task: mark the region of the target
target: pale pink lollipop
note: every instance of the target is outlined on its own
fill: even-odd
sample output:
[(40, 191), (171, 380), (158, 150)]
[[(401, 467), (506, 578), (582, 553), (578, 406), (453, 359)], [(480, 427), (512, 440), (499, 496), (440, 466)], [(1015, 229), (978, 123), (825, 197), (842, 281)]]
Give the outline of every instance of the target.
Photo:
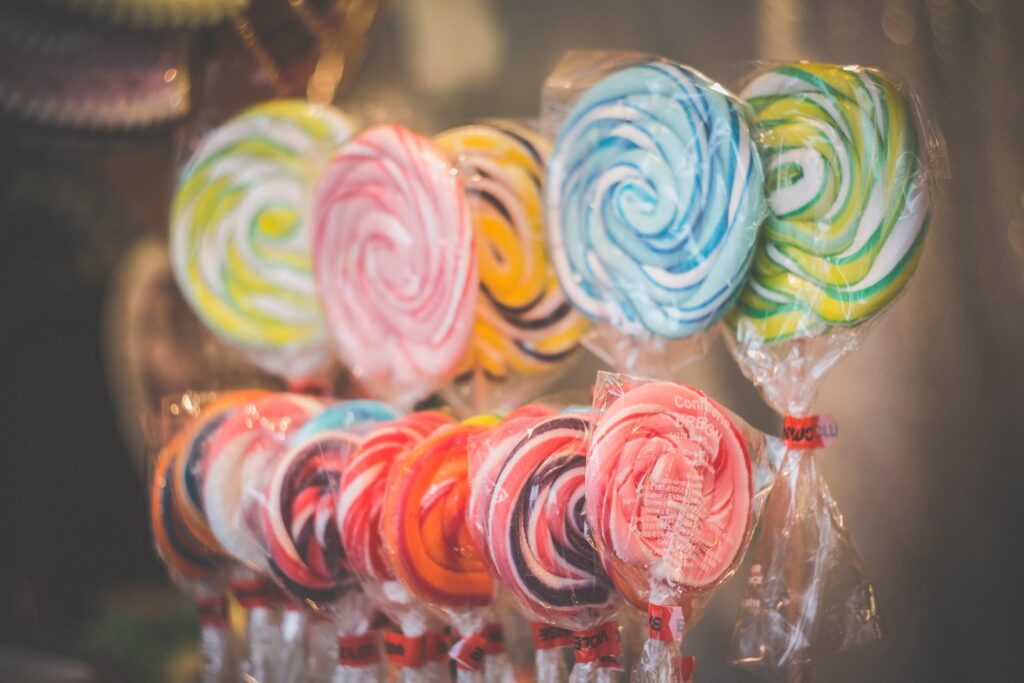
[(681, 640), (685, 606), (720, 585), (736, 566), (747, 543), (752, 520), (753, 482), (748, 445), (743, 433), (728, 413), (699, 390), (671, 382), (653, 382), (629, 388), (598, 418), (588, 456), (585, 490), (587, 514), (596, 540), (616, 584), (631, 602), (647, 603), (651, 624), (649, 644), (645, 647), (645, 666), (657, 671), (675, 666), (667, 644)]
[(316, 189), (314, 210), (315, 232), (313, 252), (314, 273), (329, 329), (342, 358), (370, 392), (407, 406), (435, 389), (455, 373), (469, 342), (476, 306), (478, 274), (473, 232), (462, 188), (443, 155), (430, 140), (396, 125), (372, 128), (351, 140), (331, 162)]

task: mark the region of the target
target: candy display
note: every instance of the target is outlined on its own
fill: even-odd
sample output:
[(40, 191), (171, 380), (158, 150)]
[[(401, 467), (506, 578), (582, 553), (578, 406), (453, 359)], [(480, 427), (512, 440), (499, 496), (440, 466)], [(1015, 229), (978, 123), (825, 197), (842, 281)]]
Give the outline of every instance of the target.
[(754, 481), (750, 451), (742, 428), (728, 413), (699, 390), (671, 382), (639, 383), (613, 376), (599, 377), (595, 401), (596, 422), (586, 467), (586, 511), (597, 544), (614, 580), (629, 599), (641, 598), (651, 618), (651, 633), (640, 665), (655, 681), (675, 667), (669, 644), (680, 641), (691, 603), (719, 585), (735, 568), (749, 539), (753, 518)]
[(689, 67), (662, 61), (652, 61), (615, 70), (585, 91), (560, 126), (548, 169), (546, 204), (551, 257), (564, 291), (579, 310), (600, 323), (590, 347), (619, 370), (669, 376), (694, 355), (672, 341), (692, 338), (712, 328), (733, 304), (752, 260), (759, 224), (764, 212), (763, 173), (742, 106), (721, 87)]
[(495, 417), (481, 416), (461, 423), (440, 428), (414, 448), (402, 454), (392, 467), (382, 513), (385, 550), (395, 574), (412, 595), (440, 610), (458, 631), (462, 639), (453, 649), (453, 656), (459, 664), (461, 678), (472, 680), (482, 667), (486, 646), (485, 630), (494, 596), (494, 586), (483, 557), (473, 541), (467, 522), (466, 510), (469, 494), (468, 469), (468, 445), (471, 438), (484, 432), (498, 421)]
[(368, 391), (406, 407), (436, 388), (456, 372), (470, 342), (479, 281), (473, 231), (463, 191), (441, 151), (429, 140), (395, 125), (370, 129), (349, 142), (332, 161), (318, 183), (314, 208), (315, 236), (313, 253), (314, 273), (330, 331), (340, 355)]
[[(473, 446), (481, 463), (472, 476), (473, 493), (470, 505), (470, 521), (485, 536), (480, 546), (486, 548), (495, 574), (532, 618), (577, 633), (603, 628), (617, 609), (615, 593), (596, 550), (585, 515), (584, 487), (586, 456), (592, 423), (589, 413), (557, 414), (546, 411), (539, 415), (513, 415)], [(560, 660), (557, 652), (537, 647), (537, 675), (542, 681), (552, 678)], [(577, 658), (582, 665), (592, 664), (599, 656), (584, 656)], [(602, 651), (603, 655), (618, 654), (611, 646)], [(618, 633), (607, 645), (617, 645)]]
[(310, 252), (313, 228), (308, 215), (310, 193), (318, 171), (333, 151), (353, 133), (353, 125), (336, 110), (297, 101), (282, 100), (256, 105), (211, 132), (202, 142), (182, 171), (172, 206), (170, 244), (175, 276), (189, 303), (210, 330), (242, 350), (261, 367), (290, 379), (303, 379), (320, 371), (328, 361), (329, 351), (323, 318), (315, 293)]
[(431, 664), (425, 653), (428, 632), (437, 627), (437, 620), (408, 591), (397, 579), (385, 552), (382, 530), (382, 512), (390, 471), (396, 460), (412, 449), (440, 427), (452, 424), (452, 420), (442, 413), (427, 411), (411, 414), (398, 420), (377, 427), (363, 439), (357, 452), (342, 476), (337, 512), (337, 522), (349, 566), (379, 607), (399, 626), (402, 636), (391, 645), (400, 656), (393, 657), (394, 663), (402, 669), (402, 680), (406, 682), (429, 680)]
[[(360, 591), (349, 568), (347, 554), (338, 529), (336, 514), (341, 478), (358, 449), (364, 431), (376, 422), (395, 418), (396, 414), (386, 405), (373, 401), (344, 401), (329, 406), (288, 438), (288, 450), (276, 463), (266, 491), (267, 504), (263, 512), (263, 537), (272, 571), (292, 598), (330, 616), (336, 625), (338, 639), (372, 643), (367, 636), (374, 613), (374, 606)], [(335, 680), (356, 680), (371, 675), (379, 660), (367, 657), (368, 662), (346, 663), (339, 655)], [(305, 631), (307, 626), (302, 612), (296, 612), (296, 631)]]
[(535, 393), (554, 378), (575, 350), (586, 327), (584, 318), (567, 302), (546, 253), (543, 216), (543, 181), (550, 144), (545, 138), (525, 126), (508, 121), (489, 121), (446, 130), (434, 138), (462, 179), (475, 232), (480, 276), (480, 289), (471, 345), (459, 373), (464, 385), (475, 395), (469, 400), (475, 410), (517, 406), (527, 393)]
[(765, 507), (764, 522), (729, 656), (746, 667), (810, 680), (816, 658), (880, 637), (876, 595), (863, 563), (815, 461), (812, 449), (826, 445), (825, 432), (834, 433), (834, 423), (812, 413), (813, 400), (825, 372), (856, 348), (872, 323), (905, 289), (921, 257), (942, 143), (916, 95), (879, 71), (852, 66), (800, 63), (768, 66), (751, 76), (742, 92), (754, 112), (754, 124), (765, 169), (769, 212), (748, 282), (728, 320), (730, 348), (744, 373), (759, 387), (768, 404), (785, 417), (786, 435), (810, 433), (815, 439), (789, 439), (790, 449)]

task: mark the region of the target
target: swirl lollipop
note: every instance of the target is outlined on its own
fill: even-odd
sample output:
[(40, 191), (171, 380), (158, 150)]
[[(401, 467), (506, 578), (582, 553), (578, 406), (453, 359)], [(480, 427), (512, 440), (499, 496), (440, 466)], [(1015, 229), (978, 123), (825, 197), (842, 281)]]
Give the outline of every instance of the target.
[[(368, 633), (374, 607), (357, 587), (348, 565), (347, 554), (340, 536), (335, 514), (342, 475), (350, 464), (362, 438), (359, 434), (376, 422), (396, 418), (395, 413), (387, 405), (374, 401), (346, 401), (331, 405), (293, 434), (288, 441), (288, 450), (275, 465), (267, 489), (267, 504), (263, 512), (263, 536), (268, 552), (270, 567), (290, 596), (330, 615), (335, 623), (338, 641), (338, 667), (335, 680), (356, 679), (373, 675), (378, 660), (368, 653), (376, 649), (376, 642)], [(292, 614), (297, 624), (293, 631), (302, 633), (306, 631), (305, 614), (297, 611)], [(282, 648), (285, 655), (302, 655), (302, 647)]]
[(604, 325), (598, 351), (619, 368), (638, 370), (637, 344), (650, 340), (668, 341), (686, 338), (709, 329), (731, 307), (749, 267), (764, 206), (762, 170), (741, 108), (723, 89), (689, 68), (671, 63), (653, 62), (618, 70), (588, 89), (569, 114), (558, 135), (548, 169), (547, 218), (552, 258), (562, 287), (576, 308)]
[[(859, 67), (801, 63), (779, 65), (754, 75), (743, 92), (754, 112), (767, 179), (769, 213), (746, 288), (729, 317), (731, 351), (744, 372), (759, 387), (767, 402), (789, 421), (818, 422), (811, 405), (824, 373), (858, 346), (868, 326), (905, 289), (921, 258), (930, 208), (931, 153), (940, 140), (925, 138), (917, 124), (926, 121), (913, 98), (883, 73)], [(750, 582), (733, 641), (732, 657), (748, 666), (777, 670), (812, 667), (814, 658), (880, 637), (874, 589), (810, 449), (792, 443), (793, 449), (783, 463), (765, 510), (766, 520), (755, 554), (760, 576)], [(811, 563), (794, 560), (813, 553), (830, 561)]]
[(414, 413), (395, 421), (377, 427), (365, 437), (342, 478), (337, 510), (337, 523), (350, 568), (383, 611), (400, 627), (403, 637), (397, 644), (400, 656), (394, 660), (403, 667), (402, 676), (405, 681), (419, 680), (429, 675), (425, 666), (427, 631), (436, 625), (434, 618), (415, 601), (397, 579), (385, 552), (382, 534), (383, 519), (382, 513), (389, 475), (394, 462), (440, 428), (452, 424), (452, 420), (442, 413), (427, 411)]
[[(474, 495), (479, 487), (490, 492), (475, 521), (485, 529), (485, 543), (496, 574), (531, 617), (573, 631), (605, 635), (604, 648), (580, 648), (577, 652), (579, 663), (588, 665), (600, 656), (617, 654), (618, 636), (615, 624), (607, 624), (617, 607), (613, 589), (592, 540), (585, 514), (584, 480), (591, 421), (589, 414), (548, 415), (521, 418), (494, 430), (504, 432), (499, 439), (485, 438), (484, 447), (491, 450), (484, 468), (473, 481)], [(538, 673), (550, 670), (548, 651), (537, 649)]]
[[(480, 294), (471, 346), (459, 374), (482, 373), (484, 382), (500, 385), (506, 403), (515, 404), (523, 392), (512, 391), (507, 382), (514, 379), (536, 390), (539, 374), (551, 381), (552, 373), (576, 350), (586, 323), (567, 301), (549, 262), (545, 248), (542, 198), (543, 176), (549, 148), (549, 142), (529, 129), (510, 122), (493, 121), (450, 129), (434, 138), (465, 184), (475, 234), (480, 268)], [(486, 395), (476, 397), (479, 408), (495, 408), (495, 402)]]
[(664, 623), (681, 617), (680, 607), (714, 589), (733, 571), (747, 542), (752, 520), (753, 479), (746, 438), (726, 411), (695, 389), (669, 382), (654, 382), (629, 388), (602, 413), (595, 426), (586, 472), (586, 507), (597, 545), (626, 597), (646, 599), (652, 623), (651, 638), (645, 648), (645, 667), (657, 671), (672, 666), (666, 643), (681, 640), (681, 627)]
[(283, 452), (286, 438), (323, 408), (321, 401), (293, 394), (272, 394), (245, 405), (228, 417), (211, 437), (201, 469), (202, 503), (212, 532), (227, 554), (240, 564), (232, 570), (231, 589), (248, 610), (247, 651), (243, 661), (244, 672), (257, 680), (269, 679), (274, 657), (281, 644), (276, 611), (270, 608), (277, 598), (268, 579), (271, 570), (263, 544), (260, 521), (262, 508), (266, 505), (265, 492), (273, 465)]
[[(493, 585), (482, 554), (473, 542), (466, 515), (469, 492), (468, 471), (468, 446), (470, 438), (483, 433), (498, 421), (494, 417), (479, 417), (462, 423), (441, 428), (414, 448), (402, 454), (392, 468), (383, 509), (385, 550), (395, 574), (412, 595), (441, 610), (464, 638), (453, 651), (453, 656), (464, 667), (478, 671), (485, 651), (483, 629), (493, 598)], [(472, 678), (473, 672), (460, 668), (461, 677)]]
[(270, 394), (268, 392), (257, 390), (243, 390), (223, 393), (211, 404), (203, 408), (200, 415), (185, 432), (185, 441), (178, 456), (174, 460), (171, 490), (175, 505), (189, 534), (212, 552), (222, 556), (225, 552), (210, 528), (203, 504), (201, 492), (201, 473), (212, 437), (229, 417), (244, 406)]
[(325, 314), (341, 357), (370, 390), (402, 404), (410, 404), (453, 375), (466, 350), (472, 329), (478, 279), (472, 229), (461, 187), (440, 151), (428, 140), (395, 125), (368, 130), (351, 141), (328, 167), (317, 187), (315, 209), (314, 272)]
[(742, 93), (754, 110), (767, 177), (769, 214), (749, 282), (732, 317), (740, 336), (756, 337), (768, 344), (788, 339), (821, 335), (830, 327), (858, 325), (882, 310), (903, 290), (919, 261), (929, 209), (927, 179), (912, 111), (905, 97), (885, 75), (873, 70), (817, 64), (783, 65), (755, 76)]
[(177, 506), (172, 483), (176, 464), (187, 441), (185, 432), (178, 432), (161, 451), (155, 463), (150, 491), (150, 515), (155, 544), (159, 555), (175, 581), (194, 596), (198, 604), (201, 624), (200, 648), (203, 658), (202, 680), (209, 683), (226, 683), (232, 678), (235, 655), (231, 634), (226, 621), (226, 601), (219, 588), (218, 566), (213, 555), (203, 542), (190, 534)]
[(297, 101), (272, 101), (249, 109), (212, 132), (203, 141), (182, 172), (172, 206), (170, 237), (171, 257), (177, 281), (190, 305), (210, 330), (243, 351), (261, 367), (290, 379), (301, 379), (322, 369), (329, 356), (324, 324), (314, 287), (310, 257), (312, 227), (306, 212), (314, 177), (333, 151), (352, 134), (352, 126), (337, 110)]

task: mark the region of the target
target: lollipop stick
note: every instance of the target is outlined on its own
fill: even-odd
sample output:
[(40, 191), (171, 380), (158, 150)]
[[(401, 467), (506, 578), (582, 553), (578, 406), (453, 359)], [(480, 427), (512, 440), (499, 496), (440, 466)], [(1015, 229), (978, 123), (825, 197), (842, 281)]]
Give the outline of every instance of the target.
[(204, 683), (227, 683), (237, 676), (235, 669), (237, 665), (235, 646), (227, 620), (227, 608), (226, 597), (207, 586), (197, 586), (196, 591), (201, 625), (199, 649), (203, 664), (200, 680)]

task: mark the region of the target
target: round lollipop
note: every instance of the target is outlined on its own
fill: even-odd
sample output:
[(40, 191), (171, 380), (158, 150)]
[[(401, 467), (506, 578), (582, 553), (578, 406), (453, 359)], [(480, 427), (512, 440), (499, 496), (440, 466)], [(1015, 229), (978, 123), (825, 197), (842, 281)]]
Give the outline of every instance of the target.
[(211, 438), (200, 471), (202, 500), (211, 531), (229, 556), (239, 563), (232, 572), (231, 588), (247, 611), (247, 652), (243, 661), (244, 672), (257, 680), (270, 679), (281, 644), (281, 635), (275, 610), (270, 609), (277, 596), (268, 578), (271, 570), (263, 544), (260, 521), (262, 508), (266, 506), (266, 487), (274, 463), (283, 453), (286, 437), (323, 408), (322, 402), (303, 396), (291, 394), (272, 394), (242, 406), (224, 421)]
[(613, 72), (585, 92), (560, 128), (548, 168), (547, 217), (551, 254), (561, 284), (574, 306), (601, 324), (595, 350), (620, 370), (643, 372), (662, 360), (655, 353), (668, 341), (686, 338), (709, 329), (732, 305), (748, 269), (764, 207), (762, 169), (740, 105), (720, 87), (689, 67), (654, 61)]
[(435, 619), (413, 598), (397, 579), (385, 552), (382, 534), (383, 519), (382, 512), (389, 474), (395, 461), (441, 427), (452, 424), (452, 420), (442, 413), (427, 411), (414, 413), (395, 421), (377, 427), (366, 436), (342, 477), (337, 510), (337, 522), (349, 566), (378, 605), (400, 628), (403, 638), (396, 643), (395, 663), (402, 667), (402, 680), (409, 682), (428, 677), (426, 646), (427, 632), (435, 626)]
[(414, 448), (402, 454), (392, 468), (383, 509), (385, 550), (395, 574), (412, 595), (442, 611), (464, 639), (453, 650), (453, 657), (459, 662), (461, 676), (470, 679), (481, 666), (487, 648), (483, 630), (493, 598), (493, 586), (486, 564), (469, 531), (466, 512), (469, 493), (467, 452), (470, 438), (482, 434), (498, 420), (487, 416), (440, 428)]
[(215, 557), (204, 543), (190, 534), (177, 506), (172, 484), (175, 465), (187, 441), (185, 432), (178, 432), (161, 451), (155, 463), (150, 492), (150, 514), (154, 539), (157, 550), (175, 582), (194, 595), (199, 609), (201, 626), (200, 649), (203, 659), (203, 680), (212, 683), (226, 683), (232, 679), (235, 653), (230, 630), (227, 625), (227, 602), (221, 591), (221, 580)]
[(655, 670), (672, 665), (665, 642), (681, 641), (681, 625), (666, 623), (682, 617), (678, 608), (714, 589), (733, 571), (748, 540), (752, 519), (753, 482), (747, 440), (729, 414), (700, 391), (670, 382), (653, 382), (629, 388), (605, 410), (596, 423), (587, 464), (585, 489), (587, 514), (598, 546), (617, 584), (623, 585), (624, 596), (646, 600), (651, 619), (651, 639), (645, 649), (646, 664)]
[[(338, 649), (336, 680), (358, 680), (373, 675), (378, 662), (375, 641), (368, 633), (374, 607), (355, 584), (336, 522), (336, 511), (342, 474), (350, 464), (362, 438), (360, 434), (374, 423), (395, 418), (396, 414), (387, 405), (374, 401), (343, 401), (330, 406), (289, 437), (287, 451), (275, 464), (267, 488), (267, 504), (263, 511), (263, 539), (266, 545), (271, 569), (291, 597), (329, 615), (336, 625)], [(297, 634), (306, 632), (305, 615), (297, 611), (294, 615)], [(301, 647), (283, 648), (282, 658), (303, 653)]]
[(330, 357), (323, 319), (315, 293), (310, 256), (313, 229), (307, 211), (314, 179), (332, 152), (352, 134), (352, 124), (334, 109), (297, 101), (272, 101), (251, 108), (214, 130), (203, 140), (181, 174), (172, 207), (170, 234), (171, 257), (176, 279), (190, 305), (210, 330), (241, 350), (264, 369), (292, 380), (302, 379), (321, 370)]
[[(486, 530), (485, 544), (496, 574), (531, 617), (573, 631), (589, 631), (606, 636), (601, 647), (577, 649), (579, 662), (589, 664), (602, 656), (617, 654), (618, 634), (614, 624), (607, 624), (617, 607), (613, 589), (592, 540), (585, 512), (584, 481), (591, 421), (589, 414), (550, 415), (517, 419), (506, 430), (501, 440), (484, 439), (490, 454), (484, 471), (474, 481), (474, 494), (481, 483), (490, 492), (476, 522)], [(549, 663), (544, 651), (537, 649), (538, 678)]]
[(474, 396), (477, 409), (518, 403), (523, 394), (510, 385), (510, 379), (535, 391), (543, 381), (551, 382), (555, 372), (574, 351), (585, 328), (584, 319), (568, 304), (546, 254), (542, 198), (544, 170), (549, 150), (549, 141), (527, 128), (506, 121), (491, 121), (450, 129), (434, 137), (437, 144), (448, 157), (465, 185), (475, 235), (480, 271), (480, 290), (471, 346), (460, 370), (460, 376), (482, 374), (480, 381), (468, 384), (480, 395)]
[(832, 326), (856, 326), (882, 310), (903, 290), (919, 262), (929, 210), (927, 176), (913, 113), (905, 97), (885, 75), (874, 70), (819, 64), (783, 65), (756, 75), (742, 93), (755, 112), (755, 123), (761, 135), (761, 154), (766, 169), (769, 213), (748, 285), (731, 318), (741, 342), (747, 337), (768, 343), (823, 334)]
[[(858, 346), (870, 322), (905, 289), (921, 258), (930, 208), (931, 155), (940, 140), (922, 136), (916, 101), (882, 72), (858, 67), (800, 63), (778, 65), (755, 74), (742, 93), (752, 108), (766, 172), (769, 210), (748, 283), (729, 319), (733, 355), (773, 408), (787, 417), (812, 425), (812, 403), (824, 373)], [(810, 451), (796, 447), (786, 456), (765, 507), (766, 522), (754, 555), (762, 576), (750, 581), (733, 641), (732, 659), (753, 667), (788, 671), (789, 677), (811, 678), (791, 668), (812, 666), (814, 659), (881, 636), (873, 587)], [(830, 559), (826, 564), (797, 561), (811, 552)]]
[(189, 533), (213, 553), (223, 555), (224, 551), (209, 526), (201, 495), (201, 472), (212, 437), (227, 419), (245, 405), (269, 395), (269, 392), (257, 390), (228, 391), (219, 395), (214, 402), (203, 408), (200, 416), (184, 432), (185, 440), (178, 456), (174, 460), (171, 490), (176, 508), (180, 513), (182, 521)]
[(477, 265), (472, 228), (462, 189), (439, 149), (429, 140), (397, 126), (376, 127), (354, 138), (332, 161), (317, 185), (315, 207), (314, 273), (331, 334), (344, 361), (370, 391), (406, 406), (433, 390), (454, 374), (469, 344), (478, 286)]

